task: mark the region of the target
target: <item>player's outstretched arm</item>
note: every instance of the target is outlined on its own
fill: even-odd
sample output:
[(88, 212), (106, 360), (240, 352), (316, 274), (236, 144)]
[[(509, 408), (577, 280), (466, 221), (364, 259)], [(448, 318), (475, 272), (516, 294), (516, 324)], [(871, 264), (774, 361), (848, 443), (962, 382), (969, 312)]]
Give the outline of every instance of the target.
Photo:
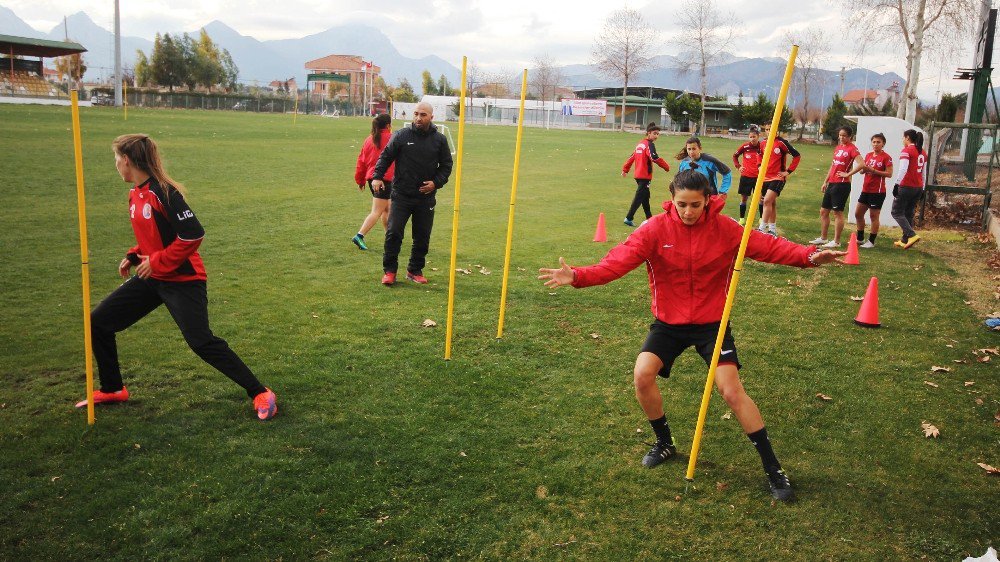
[(559, 269), (540, 268), (538, 279), (546, 280), (544, 284), (547, 287), (555, 287), (563, 285), (570, 285), (574, 280), (574, 273), (571, 267), (565, 261), (561, 256), (559, 259), (560, 267)]

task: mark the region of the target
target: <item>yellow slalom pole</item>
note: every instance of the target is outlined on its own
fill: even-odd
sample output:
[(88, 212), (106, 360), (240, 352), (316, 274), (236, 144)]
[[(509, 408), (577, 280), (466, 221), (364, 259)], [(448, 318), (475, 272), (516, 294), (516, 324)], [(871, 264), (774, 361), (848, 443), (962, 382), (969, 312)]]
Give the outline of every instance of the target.
[(86, 390), (88, 421), (88, 425), (93, 425), (95, 421), (93, 394), (93, 371), (90, 314), (89, 262), (87, 241), (86, 208), (84, 186), (81, 134), (78, 105), (78, 92), (74, 88), (71, 92), (71, 107), (78, 206), (82, 272), (83, 317), (86, 375)]
[(447, 312), (446, 337), (444, 359), (451, 360), (451, 346), (453, 331), (453, 320), (455, 285), (457, 262), (457, 247), (459, 227), (460, 195), (461, 187), (466, 105), (465, 104), (467, 83), (466, 79), (467, 69), (467, 57), (463, 56), (462, 63), (461, 90), (460, 95), (459, 126), (457, 146), (457, 153), (455, 167), (455, 179), (451, 254), (449, 276), (449, 288)]
[(296, 92), (296, 96), (294, 104), (293, 113), (293, 125), (296, 124), (297, 120), (297, 113), (298, 101), (299, 97), (298, 96), (298, 92)]
[(523, 129), (527, 82), (527, 69), (523, 69), (522, 83), (516, 141), (512, 184), (510, 202), (504, 266), (497, 335), (497, 339), (502, 338), (503, 332), (511, 253), (517, 189), (521, 146), (523, 135)]
[[(710, 400), (724, 336), (729, 320), (739, 282), (748, 242), (753, 228), (753, 220), (748, 220), (745, 225), (728, 290), (727, 297), (704, 389), (696, 428), (691, 449), (686, 476), (688, 483), (693, 481), (701, 440)], [(798, 45), (793, 45), (784, 75), (781, 89), (775, 107), (763, 157), (748, 211), (748, 217), (755, 217), (758, 209), (764, 177), (769, 164), (785, 101), (791, 80), (798, 49)]]

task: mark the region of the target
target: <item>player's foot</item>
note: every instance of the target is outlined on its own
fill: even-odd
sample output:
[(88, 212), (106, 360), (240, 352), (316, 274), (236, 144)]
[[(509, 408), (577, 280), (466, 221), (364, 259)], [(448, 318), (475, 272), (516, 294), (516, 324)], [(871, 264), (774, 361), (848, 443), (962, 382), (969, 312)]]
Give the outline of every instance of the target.
[(875, 247), (875, 244), (871, 241), (869, 240), (864, 242), (864, 243), (860, 245), (860, 248), (870, 249)]
[[(103, 392), (99, 390), (95, 390), (93, 394), (93, 399), (95, 404), (124, 402), (129, 399), (129, 393), (124, 386), (121, 390), (113, 392)], [(75, 405), (78, 408), (87, 407), (87, 399), (79, 402)]]
[(274, 417), (277, 413), (276, 396), (269, 388), (265, 388), (265, 392), (259, 394), (253, 398), (253, 405), (257, 412), (257, 415), (260, 420), (268, 420)]
[(921, 240), (921, 238), (919, 235), (915, 234), (914, 236), (910, 237), (908, 241), (904, 243), (902, 247), (905, 249), (909, 248)]
[(657, 441), (647, 453), (642, 460), (643, 467), (652, 468), (664, 462), (670, 458), (676, 455), (676, 445), (664, 443)]
[(770, 228), (766, 233), (774, 237), (778, 237), (778, 233), (776, 229), (777, 228)]
[(840, 243), (834, 240), (830, 240), (821, 246), (823, 248), (838, 248), (840, 247)]
[(778, 501), (787, 502), (794, 500), (794, 492), (791, 484), (787, 476), (783, 470), (778, 469), (776, 470), (770, 470), (766, 472), (772, 497)]
[(808, 242), (810, 243), (808, 244), (815, 245), (822, 245), (828, 243), (827, 239), (820, 237), (818, 237)]
[(357, 234), (352, 238), (352, 242), (361, 250), (366, 250), (368, 249), (364, 241), (364, 237), (359, 234)]
[(390, 286), (394, 284), (396, 280), (396, 272), (385, 272), (381, 280), (382, 285)]
[(632, 219), (626, 218), (625, 218), (623, 222), (623, 224), (628, 225), (626, 226), (634, 227), (636, 226)]
[(421, 274), (407, 271), (405, 278), (418, 284), (427, 284), (428, 280)]

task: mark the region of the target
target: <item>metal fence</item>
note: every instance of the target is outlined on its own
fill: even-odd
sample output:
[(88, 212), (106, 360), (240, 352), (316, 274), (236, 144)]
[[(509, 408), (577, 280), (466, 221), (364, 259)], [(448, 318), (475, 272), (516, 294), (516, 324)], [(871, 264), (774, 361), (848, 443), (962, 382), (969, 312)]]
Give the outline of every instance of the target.
[(307, 101), (305, 95), (296, 96), (269, 96), (265, 95), (249, 96), (244, 94), (220, 95), (177, 92), (173, 93), (165, 92), (129, 91), (126, 96), (128, 105), (134, 107), (143, 107), (189, 109), (222, 110), (273, 113), (288, 113), (293, 112), (332, 115), (361, 115), (361, 108), (352, 103), (313, 96)]

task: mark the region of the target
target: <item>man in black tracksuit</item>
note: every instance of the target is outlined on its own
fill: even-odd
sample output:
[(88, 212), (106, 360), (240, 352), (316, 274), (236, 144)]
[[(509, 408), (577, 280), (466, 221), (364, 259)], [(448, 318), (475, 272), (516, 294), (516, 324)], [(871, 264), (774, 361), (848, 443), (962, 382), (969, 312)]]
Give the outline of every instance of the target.
[(382, 283), (388, 286), (394, 284), (398, 265), (398, 257), (407, 221), (412, 217), (413, 221), (412, 232), (413, 242), (406, 278), (422, 285), (428, 281), (422, 274), (430, 239), (436, 202), (435, 193), (446, 184), (451, 173), (453, 162), (446, 137), (432, 124), (433, 110), (429, 103), (417, 103), (412, 115), (412, 127), (403, 128), (394, 133), (377, 161), (371, 183), (373, 189), (379, 190), (383, 188), (382, 179), (390, 165), (395, 161), (395, 172), (390, 210), (384, 246)]

